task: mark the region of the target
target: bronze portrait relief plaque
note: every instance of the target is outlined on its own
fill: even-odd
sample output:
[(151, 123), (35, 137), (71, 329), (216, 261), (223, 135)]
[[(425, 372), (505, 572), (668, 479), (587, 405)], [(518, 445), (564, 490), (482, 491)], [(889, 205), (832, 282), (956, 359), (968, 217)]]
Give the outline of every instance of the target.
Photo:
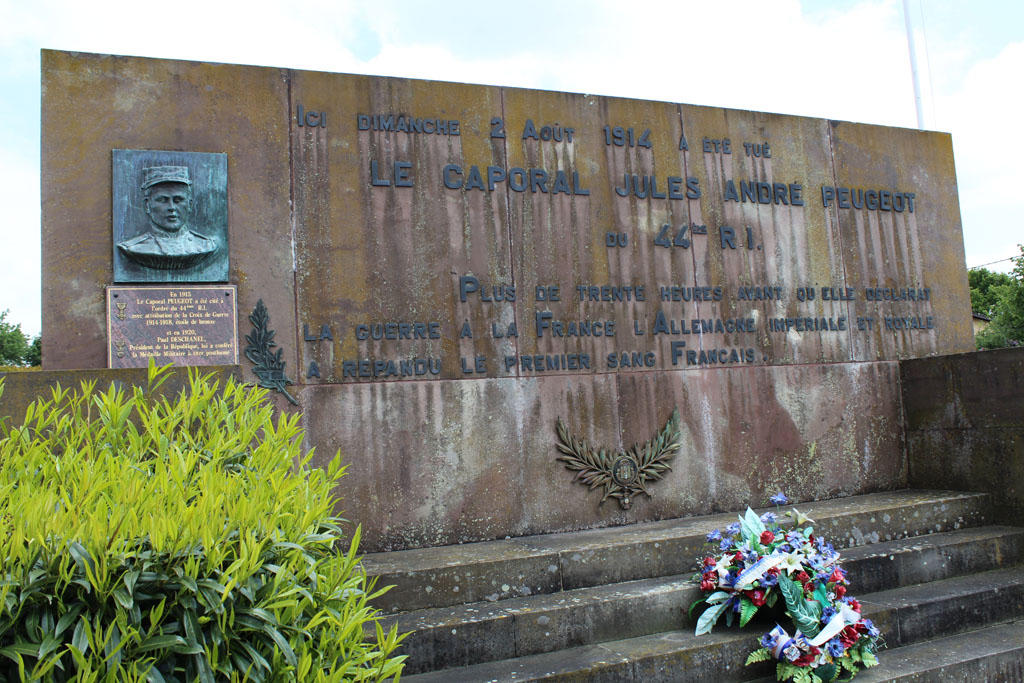
[(115, 282), (221, 282), (228, 280), (227, 154), (141, 150), (113, 150), (113, 261)]

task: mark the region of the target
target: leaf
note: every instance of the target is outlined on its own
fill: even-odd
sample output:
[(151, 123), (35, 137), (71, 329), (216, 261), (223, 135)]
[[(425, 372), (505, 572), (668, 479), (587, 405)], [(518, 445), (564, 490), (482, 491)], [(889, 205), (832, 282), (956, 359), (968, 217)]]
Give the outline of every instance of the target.
[(246, 651), (250, 658), (251, 662), (257, 665), (266, 671), (271, 672), (272, 668), (265, 658), (260, 654), (246, 642), (243, 639), (240, 643), (243, 649)]
[(865, 667), (877, 666), (878, 660), (874, 654), (864, 649), (861, 653), (861, 659)]
[(166, 683), (166, 681), (160, 672), (154, 664), (146, 673), (146, 680), (150, 683)]
[(94, 571), (95, 564), (88, 551), (80, 544), (76, 541), (72, 541), (68, 546), (69, 551), (76, 564), (83, 573), (90, 577)]
[(826, 583), (819, 583), (813, 593), (813, 597), (819, 604), (824, 605), (829, 603), (827, 587)]
[(38, 657), (41, 660), (61, 646), (62, 644), (61, 640), (48, 633), (39, 646)]
[(703, 612), (697, 623), (695, 633), (697, 636), (710, 633), (714, 625), (725, 610), (729, 603), (723, 602), (710, 607)]
[(557, 447), (564, 455), (555, 459), (564, 463), (568, 470), (578, 472), (575, 478), (592, 489), (603, 486), (605, 490), (602, 502), (610, 496), (621, 489), (613, 480), (610, 459), (604, 450), (597, 452), (588, 446), (585, 440), (576, 440), (569, 432), (561, 418), (557, 418), (556, 429), (559, 439)]
[(838, 667), (834, 664), (829, 663), (817, 667), (813, 669), (813, 673), (823, 681), (830, 683), (835, 680), (838, 675), (839, 671)]
[(745, 665), (750, 665), (758, 662), (770, 660), (773, 656), (771, 652), (768, 648), (761, 648), (750, 653), (747, 658)]
[(175, 635), (157, 635), (149, 638), (135, 648), (135, 652), (140, 653), (149, 652), (155, 650), (163, 650), (170, 649), (175, 646), (186, 646), (186, 641), (181, 636)]
[(733, 594), (725, 591), (716, 591), (703, 599), (709, 604), (715, 604), (727, 599)]
[(78, 618), (85, 606), (82, 602), (74, 605), (65, 614), (61, 616), (57, 623), (54, 634), (59, 636)]
[(125, 588), (124, 586), (117, 586), (112, 592), (114, 599), (122, 608), (127, 610), (131, 609), (134, 603), (132, 597)]
[(758, 608), (748, 597), (741, 598), (740, 623), (740, 628), (744, 627), (757, 612)]
[(84, 616), (81, 616), (73, 632), (71, 644), (83, 655), (88, 653), (89, 649), (89, 640), (90, 630), (88, 622)]
[(786, 603), (787, 608), (797, 628), (808, 638), (812, 638), (820, 632), (821, 626), (819, 622), (821, 606), (819, 604), (817, 617), (813, 608), (804, 600), (802, 586), (784, 574), (779, 575), (779, 586)]
[(38, 651), (38, 647), (22, 641), (0, 649), (0, 654), (16, 662), (21, 662), (21, 655), (29, 655), (34, 657)]
[(745, 539), (755, 542), (759, 542), (760, 536), (766, 529), (759, 517), (749, 506), (746, 511), (745, 515), (739, 517), (741, 527), (741, 531)]
[(263, 632), (267, 633), (272, 638), (274, 642), (281, 651), (289, 665), (295, 667), (297, 659), (294, 652), (290, 645), (280, 632), (279, 630), (267, 624), (263, 624)]

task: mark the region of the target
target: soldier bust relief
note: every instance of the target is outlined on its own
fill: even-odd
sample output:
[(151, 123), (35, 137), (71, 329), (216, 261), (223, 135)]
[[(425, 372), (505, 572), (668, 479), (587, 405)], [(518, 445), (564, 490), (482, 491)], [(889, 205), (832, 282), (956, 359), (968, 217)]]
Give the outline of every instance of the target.
[(118, 243), (117, 248), (125, 257), (142, 266), (163, 270), (179, 270), (191, 268), (200, 264), (217, 251), (218, 241), (187, 227), (192, 208), (192, 189), (188, 166), (154, 166), (143, 169), (142, 191), (144, 209), (151, 224), (148, 232)]

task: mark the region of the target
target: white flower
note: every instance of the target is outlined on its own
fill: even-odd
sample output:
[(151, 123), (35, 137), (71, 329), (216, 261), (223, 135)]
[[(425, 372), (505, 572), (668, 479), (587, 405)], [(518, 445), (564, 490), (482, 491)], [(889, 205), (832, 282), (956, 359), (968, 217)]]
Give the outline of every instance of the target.
[(721, 579), (723, 579), (727, 576), (729, 572), (728, 568), (732, 562), (732, 555), (725, 555), (719, 559), (715, 566), (715, 569)]
[(792, 509), (792, 510), (786, 513), (787, 515), (794, 519), (796, 525), (801, 526), (807, 523), (814, 523), (814, 520), (805, 515), (795, 508)]
[(794, 553), (786, 553), (782, 561), (778, 566), (780, 570), (785, 570), (789, 575), (802, 570), (802, 563), (800, 557)]

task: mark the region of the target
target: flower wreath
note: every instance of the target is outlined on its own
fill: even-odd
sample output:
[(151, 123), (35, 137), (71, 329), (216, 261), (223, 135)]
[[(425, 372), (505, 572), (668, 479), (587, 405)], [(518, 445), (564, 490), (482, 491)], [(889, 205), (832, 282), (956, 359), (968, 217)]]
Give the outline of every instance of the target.
[[(811, 683), (837, 680), (844, 670), (852, 678), (860, 668), (876, 665), (880, 633), (870, 620), (862, 617), (860, 602), (847, 594), (846, 571), (839, 565), (839, 554), (831, 544), (813, 534), (812, 520), (795, 509), (785, 514), (795, 523), (788, 532), (779, 525), (777, 513), (768, 512), (760, 517), (749, 509), (723, 531), (716, 529), (707, 535), (708, 543), (717, 542), (720, 554), (705, 557), (694, 579), (705, 594), (690, 607), (691, 616), (701, 605), (707, 606), (697, 620), (696, 635), (708, 634), (724, 613), (729, 626), (738, 614), (741, 628), (761, 609), (774, 607), (781, 595), (787, 616), (792, 620), (793, 634), (779, 624), (760, 639), (760, 648), (748, 655), (747, 664), (775, 659), (778, 680)], [(782, 492), (770, 499), (777, 507), (790, 502)]]

